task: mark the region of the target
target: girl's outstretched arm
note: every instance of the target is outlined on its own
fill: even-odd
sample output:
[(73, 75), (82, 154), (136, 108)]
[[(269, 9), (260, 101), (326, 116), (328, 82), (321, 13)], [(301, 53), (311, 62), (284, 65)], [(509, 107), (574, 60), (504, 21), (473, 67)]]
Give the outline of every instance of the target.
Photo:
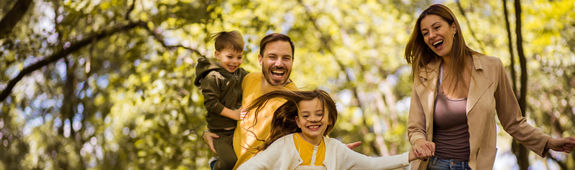
[(337, 147), (338, 156), (338, 162), (342, 161), (341, 162), (336, 169), (394, 169), (404, 167), (409, 165), (409, 161), (410, 153), (406, 152), (401, 154), (392, 156), (374, 157), (367, 156), (354, 151), (348, 148), (342, 142), (336, 141), (338, 146)]

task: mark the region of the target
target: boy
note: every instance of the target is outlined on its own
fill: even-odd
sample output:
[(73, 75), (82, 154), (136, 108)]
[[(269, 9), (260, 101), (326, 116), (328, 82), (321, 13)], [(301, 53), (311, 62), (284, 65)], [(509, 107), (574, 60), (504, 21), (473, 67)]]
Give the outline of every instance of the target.
[(247, 73), (244, 69), (239, 67), (242, 62), (242, 55), (244, 44), (242, 36), (238, 31), (227, 32), (223, 31), (215, 35), (215, 49), (214, 56), (219, 62), (213, 65), (204, 57), (199, 57), (196, 69), (196, 78), (194, 84), (199, 87), (204, 97), (204, 105), (208, 113), (206, 119), (209, 131), (218, 135), (219, 138), (214, 139), (214, 148), (219, 158), (215, 163), (213, 169), (233, 169), (237, 159), (233, 149), (233, 136), (234, 130), (240, 117), (240, 110), (242, 96), (241, 81)]

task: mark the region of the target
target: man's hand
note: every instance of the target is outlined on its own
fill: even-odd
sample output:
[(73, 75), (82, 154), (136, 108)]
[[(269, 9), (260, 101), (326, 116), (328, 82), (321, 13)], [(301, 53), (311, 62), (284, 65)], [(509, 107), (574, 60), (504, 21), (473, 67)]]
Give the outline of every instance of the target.
[(416, 141), (412, 149), (412, 151), (418, 159), (419, 158), (426, 158), (434, 155), (435, 148), (435, 144), (433, 142), (427, 141), (424, 139), (420, 139)]
[(564, 138), (558, 138), (560, 139), (551, 138), (548, 142), (546, 147), (548, 148), (556, 151), (570, 153), (573, 149), (575, 146), (575, 137), (568, 137)]
[(219, 136), (217, 134), (209, 132), (210, 131), (205, 131), (202, 136), (204, 140), (204, 142), (206, 142), (210, 148), (214, 153), (217, 153), (214, 147), (214, 146), (213, 142), (214, 138), (219, 138)]
[(352, 149), (356, 148), (361, 145), (362, 142), (360, 141), (356, 141), (358, 142), (355, 142), (347, 144), (347, 146), (348, 148), (354, 150)]

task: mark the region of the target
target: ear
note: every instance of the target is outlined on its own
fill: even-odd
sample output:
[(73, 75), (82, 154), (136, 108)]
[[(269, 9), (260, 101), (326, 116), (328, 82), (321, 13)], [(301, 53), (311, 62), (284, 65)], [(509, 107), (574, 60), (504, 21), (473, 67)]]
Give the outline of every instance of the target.
[(299, 116), (296, 116), (295, 118), (297, 127), (301, 129), (301, 124), (299, 120)]
[[(263, 58), (264, 57), (260, 55), (262, 54), (258, 54), (258, 61), (261, 66), (262, 64)], [(297, 120), (297, 119), (296, 118), (296, 120)]]
[(214, 51), (214, 55), (217, 60), (221, 60), (220, 51), (216, 50)]
[(454, 23), (452, 24), (450, 25), (452, 26), (450, 26), (453, 31), (453, 35), (457, 34), (458, 29), (457, 31), (456, 26), (456, 24)]

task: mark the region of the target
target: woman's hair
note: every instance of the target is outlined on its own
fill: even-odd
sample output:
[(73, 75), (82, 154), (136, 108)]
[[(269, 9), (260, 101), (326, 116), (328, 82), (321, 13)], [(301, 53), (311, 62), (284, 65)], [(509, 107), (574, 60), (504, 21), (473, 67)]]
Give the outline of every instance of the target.
[(423, 37), (420, 26), (422, 19), (429, 15), (435, 15), (440, 17), (444, 20), (451, 26), (455, 23), (456, 32), (454, 36), (454, 39), (450, 54), (452, 58), (450, 61), (451, 70), (449, 70), (451, 74), (456, 74), (456, 76), (451, 76), (451, 80), (457, 84), (459, 81), (463, 81), (463, 75), (464, 63), (466, 59), (476, 53), (466, 45), (463, 35), (462, 36), (460, 25), (452, 11), (448, 7), (441, 4), (434, 4), (423, 11), (418, 18), (405, 50), (405, 58), (408, 63), (412, 65), (412, 74), (417, 75), (421, 68), (433, 61), (437, 60), (441, 60), (441, 57), (431, 50), (426, 44)]
[(255, 149), (259, 150), (263, 150), (270, 146), (273, 142), (281, 137), (292, 133), (301, 132), (301, 129), (297, 126), (296, 121), (298, 114), (298, 102), (306, 100), (319, 99), (324, 108), (324, 116), (328, 114), (328, 124), (326, 130), (323, 135), (327, 135), (332, 130), (337, 119), (337, 115), (338, 115), (335, 103), (329, 95), (328, 93), (322, 90), (302, 91), (297, 91), (277, 90), (263, 95), (256, 99), (252, 104), (247, 107), (247, 110), (255, 109), (255, 116), (257, 119), (257, 115), (266, 104), (268, 100), (275, 98), (280, 98), (288, 100), (274, 112), (271, 124), (271, 131), (269, 137), (264, 140), (264, 144)]

